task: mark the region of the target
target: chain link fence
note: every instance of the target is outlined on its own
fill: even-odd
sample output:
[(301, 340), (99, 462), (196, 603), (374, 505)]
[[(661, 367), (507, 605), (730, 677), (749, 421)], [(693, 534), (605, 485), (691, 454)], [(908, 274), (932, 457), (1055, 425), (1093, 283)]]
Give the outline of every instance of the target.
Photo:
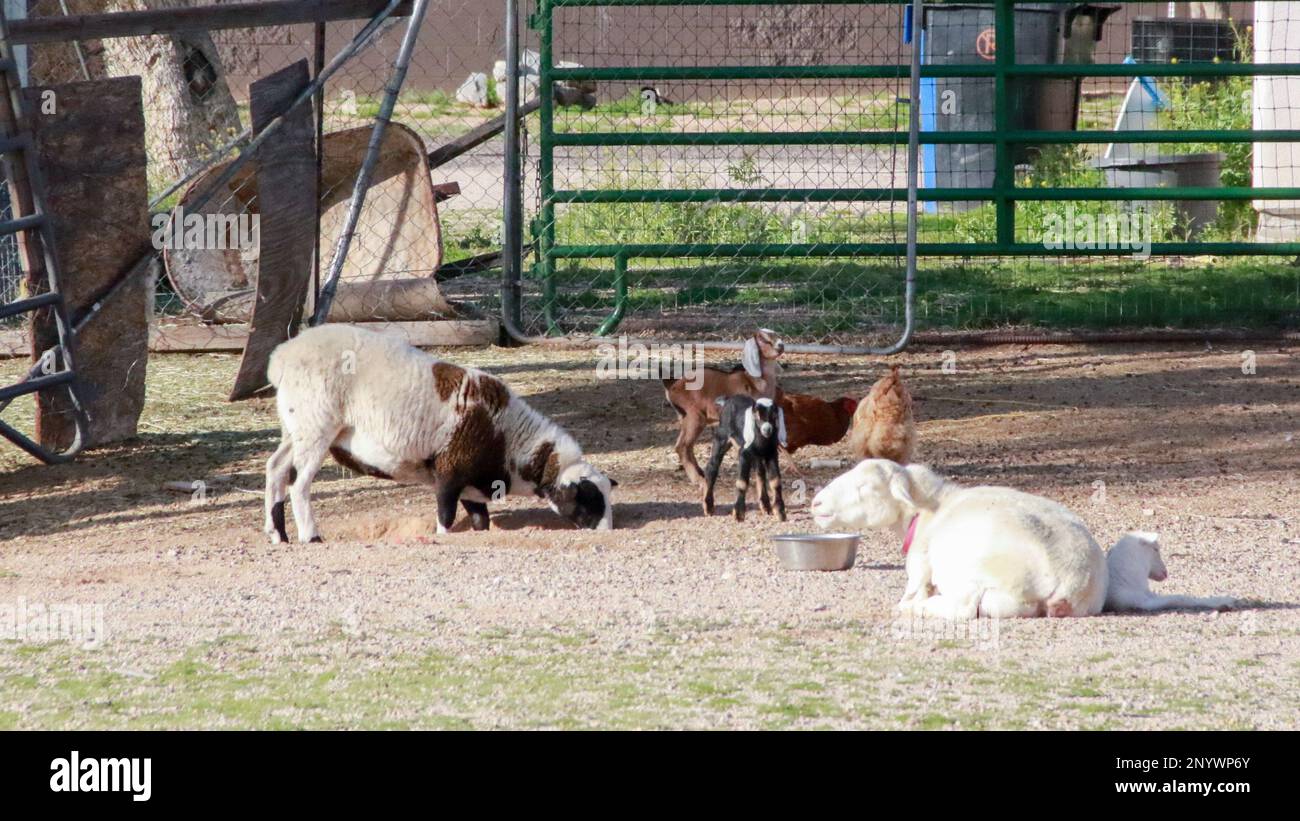
[[(897, 336), (903, 313), (904, 140), (908, 115), (904, 3), (788, 3), (639, 0), (540, 0), (529, 21), (547, 44), (540, 73), (553, 82), (558, 103), (531, 126), (539, 170), (532, 188), (534, 256), (527, 272), (522, 323), (532, 334), (628, 333), (732, 338), (746, 326), (771, 325), (796, 341), (881, 345)], [(1300, 50), (1292, 45), (1296, 3), (926, 4), (919, 101), (922, 141), (917, 319), (919, 329), (1294, 326), (1300, 318), (1296, 164), (1291, 153), (1300, 125), (1292, 106)]]
[[(896, 338), (902, 323), (904, 208), (897, 199), (870, 194), (906, 185), (906, 144), (908, 78), (851, 77), (855, 66), (906, 66), (911, 48), (903, 42), (903, 7), (844, 4), (722, 6), (689, 4), (642, 7), (549, 4), (531, 17), (538, 34), (550, 40), (549, 70), (595, 69), (600, 79), (558, 79), (551, 123), (530, 122), (539, 172), (530, 188), (536, 257), (523, 299), (523, 328), (536, 334), (612, 332), (732, 340), (747, 327), (768, 326), (801, 341), (883, 344)], [(894, 245), (890, 252), (859, 247), (870, 241)]]
[[(735, 3), (533, 0), (523, 34), (521, 98), (552, 100), (523, 119), (524, 270), (521, 325), (528, 334), (629, 333), (650, 336), (734, 339), (755, 325), (772, 326), (794, 341), (878, 345), (893, 341), (902, 325), (908, 92), (905, 4), (897, 2)], [(992, 75), (998, 56), (996, 4), (935, 4), (926, 12), (922, 125), (921, 261), (915, 305), (919, 329), (1291, 326), (1300, 314), (1300, 276), (1293, 266), (1297, 203), (1291, 94), (1295, 2), (1020, 4), (1014, 9), (1012, 64), (1118, 70), (1106, 76)], [(504, 3), (433, 0), (394, 117), (390, 165), (370, 193), (343, 278), (357, 287), (335, 307), (355, 319), (382, 320), (407, 316), (376, 283), (416, 283), (415, 293), (447, 300), (458, 317), (495, 316), (501, 307), (493, 255), (502, 245), (503, 141), (490, 125), (503, 115)], [(238, 148), (249, 127), (249, 84), (299, 60), (333, 57), (365, 24), (365, 19), (306, 24), (28, 45), (28, 83), (46, 87), (88, 78), (142, 76), (149, 197), (156, 213), (171, 213)], [(323, 90), (322, 268), (327, 269), (356, 166), (407, 20), (397, 18)], [(167, 253), (155, 300), (160, 326), (221, 336), (248, 319), (258, 256)], [(27, 19), (195, 5), (167, 0), (30, 0)], [(249, 173), (208, 207), (232, 214), (259, 213)], [(11, 238), (0, 249), (0, 298), (13, 299), (25, 290)], [(443, 163), (441, 150), (486, 129), (492, 136)], [(1279, 69), (1276, 77), (1231, 71), (1267, 63)], [(1028, 131), (1055, 131), (1077, 136), (1034, 142)], [(1193, 191), (1181, 200), (1153, 190), (1174, 184)], [(1123, 141), (1107, 133), (1118, 125), (1133, 129)], [(989, 66), (977, 77), (956, 67)]]
[[(354, 321), (492, 317), (498, 312), (500, 276), (489, 268), (501, 246), (502, 142), (499, 133), (443, 161), (443, 148), (500, 117), (504, 10), (472, 0), (432, 0), (384, 145), (380, 164), (349, 251), (337, 312)], [(226, 29), (27, 45), (27, 83), (33, 86), (55, 86), (80, 80), (136, 75), (142, 77), (148, 192), (152, 214), (179, 216), (250, 139), (250, 84), (303, 59), (314, 71), (346, 46), (369, 21), (358, 19), (325, 23)], [(355, 179), (408, 17), (394, 17), (327, 82), (320, 99), (323, 116), (320, 269), (327, 271)], [(243, 230), (258, 223), (249, 219), (232, 246), (166, 248), (156, 291), (156, 333), (176, 327), (177, 345), (206, 346), (200, 329), (207, 328), (216, 347), (252, 314), (258, 265), (257, 237)], [(221, 5), (207, 0), (34, 0), (27, 7), (27, 20), (83, 14)], [(260, 215), (255, 170), (250, 164), (202, 211), (251, 218)], [(0, 247), (0, 290), (8, 299), (25, 289), (17, 257), (5, 246)]]

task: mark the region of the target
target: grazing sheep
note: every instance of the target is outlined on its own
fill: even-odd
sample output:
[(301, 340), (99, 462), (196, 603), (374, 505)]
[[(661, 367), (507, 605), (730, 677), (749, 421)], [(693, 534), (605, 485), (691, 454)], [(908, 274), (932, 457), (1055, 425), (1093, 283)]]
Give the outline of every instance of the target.
[(353, 327), (324, 325), (307, 331), (276, 348), (269, 361), (268, 377), (277, 390), (277, 406), (282, 429), (282, 442), (266, 464), (265, 529), (272, 542), (286, 541), (284, 501), (288, 485), (300, 542), (320, 541), (310, 503), (309, 488), (327, 453), (351, 470), (379, 478), (432, 485), (436, 488), (438, 534), (451, 528), (459, 500), (477, 531), (489, 527), (487, 503), (506, 494), (545, 497), (552, 509), (582, 528), (612, 529), (611, 488), (617, 484), (585, 461), (580, 446), (563, 429), (529, 407), (495, 376), (439, 360), (395, 337)]
[(679, 464), (690, 480), (703, 487), (706, 481), (693, 453), (696, 440), (708, 425), (717, 422), (719, 410), (718, 400), (734, 395), (745, 395), (757, 398), (780, 399), (777, 381), (777, 360), (784, 352), (784, 344), (772, 330), (761, 329), (745, 342), (742, 357), (742, 366), (729, 371), (705, 367), (699, 384), (692, 386), (692, 381), (685, 378), (664, 379), (665, 398), (678, 414), (680, 430), (675, 446)]
[(1160, 555), (1157, 534), (1142, 532), (1131, 532), (1124, 535), (1110, 550), (1107, 556), (1109, 583), (1105, 604), (1106, 611), (1155, 611), (1164, 610), (1227, 609), (1236, 605), (1238, 601), (1229, 597), (1195, 597), (1157, 594), (1150, 591), (1148, 581), (1164, 581), (1168, 574)]
[(786, 437), (783, 411), (770, 399), (737, 395), (720, 401), (720, 422), (714, 436), (713, 451), (707, 467), (703, 507), (705, 515), (712, 515), (714, 506), (713, 491), (724, 455), (733, 441), (739, 448), (739, 478), (736, 484), (737, 494), (734, 510), (735, 520), (743, 522), (750, 474), (753, 467), (757, 466), (761, 488), (760, 501), (765, 513), (772, 514), (772, 502), (769, 497), (769, 489), (775, 498), (776, 509), (781, 522), (787, 519), (783, 497), (779, 463), (778, 446)]
[(1003, 487), (960, 487), (921, 465), (902, 466), (884, 459), (868, 459), (835, 479), (813, 499), (812, 512), (818, 527), (856, 530), (893, 528), (903, 543), (908, 581), (899, 608), (906, 613), (952, 619), (966, 619), (978, 617), (1083, 616), (1099, 614), (1107, 597), (1106, 557), (1082, 521), (1069, 510), (1051, 500)]

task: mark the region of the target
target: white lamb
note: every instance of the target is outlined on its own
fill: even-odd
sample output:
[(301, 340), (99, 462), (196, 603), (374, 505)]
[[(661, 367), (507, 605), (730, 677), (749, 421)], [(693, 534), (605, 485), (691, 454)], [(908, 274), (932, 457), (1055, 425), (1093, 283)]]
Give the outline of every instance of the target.
[(1054, 501), (1004, 487), (964, 487), (945, 480), (923, 465), (902, 466), (882, 459), (864, 461), (834, 480), (814, 497), (811, 510), (818, 526), (857, 530), (893, 528), (903, 543), (908, 581), (899, 606), (904, 613), (950, 619), (966, 619), (978, 617), (1090, 616), (1108, 609), (1151, 609), (1226, 606), (1231, 600), (1153, 596), (1147, 588), (1147, 578), (1164, 579), (1164, 569), (1153, 539), (1137, 533), (1121, 539), (1108, 560), (1081, 519)]
[(1150, 591), (1147, 581), (1164, 581), (1168, 574), (1160, 554), (1157, 534), (1144, 532), (1131, 532), (1124, 535), (1110, 550), (1107, 557), (1109, 582), (1105, 610), (1115, 612), (1190, 609), (1227, 609), (1238, 605), (1237, 599), (1229, 597), (1196, 597), (1157, 594)]
[(469, 514), (475, 530), (489, 527), (487, 502), (505, 494), (542, 496), (555, 511), (581, 527), (609, 530), (614, 525), (610, 490), (617, 484), (587, 462), (574, 438), (512, 393), (505, 383), (490, 374), (442, 361), (392, 336), (348, 326), (326, 325), (308, 330), (274, 350), (267, 373), (277, 392), (277, 406), (283, 434), (281, 444), (267, 462), (265, 528), (272, 542), (286, 541), (284, 501), (288, 484), (300, 542), (320, 541), (310, 502), (310, 485), (328, 453), (349, 469), (379, 478), (435, 486), (439, 534), (452, 527), (458, 500)]

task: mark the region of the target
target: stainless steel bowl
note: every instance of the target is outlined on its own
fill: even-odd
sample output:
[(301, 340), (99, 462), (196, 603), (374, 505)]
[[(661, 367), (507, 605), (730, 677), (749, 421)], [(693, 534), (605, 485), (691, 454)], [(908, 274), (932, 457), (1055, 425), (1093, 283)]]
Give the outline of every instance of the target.
[(857, 545), (860, 539), (860, 535), (844, 533), (824, 534), (785, 534), (772, 537), (778, 559), (786, 569), (800, 571), (838, 571), (850, 569), (855, 562)]

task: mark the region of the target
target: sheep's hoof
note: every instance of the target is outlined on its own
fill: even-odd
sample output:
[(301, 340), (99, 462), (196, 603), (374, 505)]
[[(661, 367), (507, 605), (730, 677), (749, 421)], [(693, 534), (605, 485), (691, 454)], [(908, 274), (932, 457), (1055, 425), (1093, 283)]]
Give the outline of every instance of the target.
[(320, 535), (316, 535), (309, 539), (307, 543), (323, 543), (323, 539)]
[(745, 521), (745, 512), (743, 508), (738, 507), (734, 510), (734, 514), (736, 521), (741, 522)]
[(703, 511), (705, 516), (712, 516), (714, 511), (714, 503), (712, 499), (705, 499), (702, 504)]

